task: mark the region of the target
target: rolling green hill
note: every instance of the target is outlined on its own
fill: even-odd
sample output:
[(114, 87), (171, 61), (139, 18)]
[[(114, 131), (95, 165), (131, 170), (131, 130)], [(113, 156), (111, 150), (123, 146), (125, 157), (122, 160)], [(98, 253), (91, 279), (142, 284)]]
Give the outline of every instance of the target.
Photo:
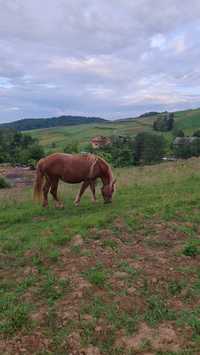
[(53, 127), (66, 126), (78, 125), (82, 124), (97, 123), (101, 123), (106, 122), (106, 120), (102, 118), (95, 117), (75, 116), (69, 116), (64, 115), (64, 116), (48, 118), (41, 118), (23, 119), (16, 121), (8, 123), (1, 124), (0, 127), (12, 128), (17, 130), (18, 131), (22, 131), (36, 129)]
[(176, 123), (176, 127), (185, 131), (186, 134), (189, 134), (193, 132), (194, 130), (199, 129), (200, 129), (200, 109), (195, 109), (197, 110), (190, 110), (178, 112), (175, 115)]

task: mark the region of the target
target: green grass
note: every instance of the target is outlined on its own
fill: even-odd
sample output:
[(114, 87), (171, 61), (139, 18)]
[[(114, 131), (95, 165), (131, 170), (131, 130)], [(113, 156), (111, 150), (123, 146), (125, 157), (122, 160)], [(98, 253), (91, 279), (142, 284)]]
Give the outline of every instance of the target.
[[(1, 332), (5, 347), (17, 337), (24, 341), (24, 336), (28, 337), (39, 332), (48, 341), (45, 349), (33, 349), (32, 353), (54, 353), (63, 354), (71, 351), (69, 336), (78, 333), (80, 343), (79, 348), (86, 348), (90, 345), (97, 346), (103, 354), (120, 354), (120, 346), (115, 348), (115, 343), (121, 333), (127, 336), (135, 336), (143, 321), (156, 330), (162, 324), (171, 324), (185, 341), (181, 350), (196, 352), (199, 346), (200, 329), (198, 300), (200, 292), (199, 245), (200, 203), (200, 159), (195, 158), (190, 160), (136, 168), (117, 169), (113, 172), (117, 178), (117, 191), (111, 205), (104, 205), (99, 192), (97, 202), (94, 206), (90, 200), (90, 191), (83, 197), (79, 209), (72, 204), (79, 187), (61, 184), (60, 193), (65, 205), (64, 210), (56, 210), (51, 201), (49, 208), (45, 209), (32, 202), (32, 193), (29, 188), (17, 192), (9, 188), (9, 193), (2, 190), (0, 194), (2, 198), (0, 213), (0, 259), (1, 277), (0, 304)], [(82, 236), (83, 244), (77, 247), (73, 247), (73, 237), (78, 234)], [(151, 349), (151, 344), (144, 342), (141, 346), (151, 352), (158, 353), (158, 349)], [(177, 303), (184, 306), (177, 308)], [(163, 348), (161, 353), (169, 350)]]
[(89, 269), (82, 274), (87, 278), (90, 283), (96, 286), (101, 287), (105, 286), (106, 280), (108, 276), (108, 273), (106, 269), (101, 264), (97, 264), (96, 266)]
[(168, 321), (177, 319), (176, 318), (176, 313), (169, 309), (163, 299), (157, 295), (152, 295), (147, 301), (148, 305), (147, 306), (147, 310), (144, 317), (147, 323), (148, 323), (152, 326), (154, 326), (159, 323), (163, 321)]
[(189, 133), (192, 130), (196, 130), (200, 128), (200, 109), (195, 109), (197, 110), (189, 110), (187, 111), (177, 112), (175, 116), (176, 118), (176, 127), (179, 129), (181, 129)]

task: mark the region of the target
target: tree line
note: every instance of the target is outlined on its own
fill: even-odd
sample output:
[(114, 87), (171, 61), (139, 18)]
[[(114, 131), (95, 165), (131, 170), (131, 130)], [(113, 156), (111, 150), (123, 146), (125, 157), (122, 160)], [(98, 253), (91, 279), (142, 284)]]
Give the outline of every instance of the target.
[(8, 129), (4, 128), (0, 130), (0, 163), (20, 164), (29, 165), (35, 166), (35, 164), (40, 158), (44, 156), (44, 151), (42, 146), (38, 143), (37, 139), (34, 138), (27, 134), (24, 134), (13, 129)]

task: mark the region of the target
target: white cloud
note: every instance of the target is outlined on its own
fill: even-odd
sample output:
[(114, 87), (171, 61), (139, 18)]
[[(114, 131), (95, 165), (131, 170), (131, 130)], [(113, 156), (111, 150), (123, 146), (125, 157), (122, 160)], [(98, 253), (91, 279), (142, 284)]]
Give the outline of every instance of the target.
[(184, 36), (180, 36), (182, 37), (175, 38), (173, 45), (174, 48), (177, 54), (182, 54), (186, 49), (187, 48), (186, 45)]
[(166, 39), (164, 35), (162, 34), (155, 34), (150, 40), (150, 44), (151, 48), (157, 48), (161, 49), (161, 50), (165, 48), (166, 44)]
[(81, 58), (67, 57), (60, 57), (52, 59), (48, 65), (49, 69), (56, 69), (60, 70), (64, 72), (71, 72), (71, 71), (75, 72), (94, 73), (99, 75), (108, 76), (111, 74), (112, 70), (112, 64), (106, 56), (95, 56), (91, 57)]

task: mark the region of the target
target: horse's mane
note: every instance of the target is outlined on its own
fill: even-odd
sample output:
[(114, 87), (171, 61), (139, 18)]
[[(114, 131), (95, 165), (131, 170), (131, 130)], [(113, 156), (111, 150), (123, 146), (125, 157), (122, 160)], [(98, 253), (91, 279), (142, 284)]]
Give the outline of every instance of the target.
[(83, 154), (82, 157), (83, 158), (89, 162), (90, 166), (90, 171), (89, 175), (92, 176), (94, 167), (95, 167), (96, 163), (100, 162), (101, 163), (102, 163), (105, 168), (106, 166), (106, 173), (108, 174), (110, 182), (111, 181), (113, 180), (113, 176), (112, 171), (110, 166), (102, 157), (95, 155), (91, 153), (88, 154)]
[(106, 166), (108, 170), (108, 173), (110, 181), (113, 181), (113, 175), (110, 165), (102, 158), (98, 156), (97, 155), (97, 159), (103, 163), (105, 167)]

